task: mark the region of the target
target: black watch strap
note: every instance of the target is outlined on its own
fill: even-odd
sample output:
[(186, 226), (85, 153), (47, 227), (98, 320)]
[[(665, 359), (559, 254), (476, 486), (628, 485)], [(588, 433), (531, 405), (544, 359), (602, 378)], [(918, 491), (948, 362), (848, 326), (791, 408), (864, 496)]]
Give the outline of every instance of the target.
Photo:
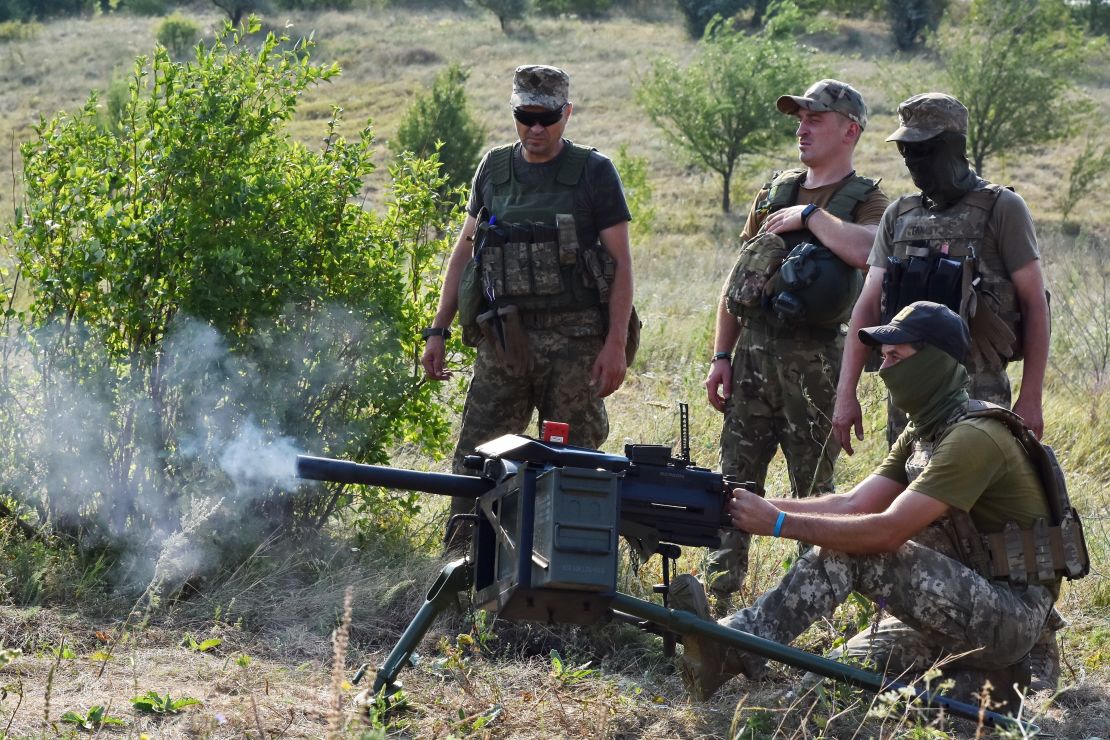
[(421, 337), (425, 340), (432, 336), (442, 336), (445, 342), (450, 338), (451, 332), (449, 328), (431, 327), (422, 329), (421, 333)]
[(820, 207), (812, 202), (805, 207), (801, 213), (801, 222), (804, 228), (808, 220), (813, 213)]

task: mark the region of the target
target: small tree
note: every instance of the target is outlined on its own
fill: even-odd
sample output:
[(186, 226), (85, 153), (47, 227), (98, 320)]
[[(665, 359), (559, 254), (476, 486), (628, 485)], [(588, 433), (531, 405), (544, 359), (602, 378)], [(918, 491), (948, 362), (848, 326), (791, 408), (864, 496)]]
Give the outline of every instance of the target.
[(486, 131), (474, 118), (468, 106), (465, 86), (469, 73), (454, 63), (437, 75), (430, 91), (416, 99), (404, 115), (395, 139), (391, 146), (395, 154), (407, 151), (423, 158), (437, 152), (448, 187), (464, 186), (469, 183), (486, 137)]
[(935, 43), (951, 91), (969, 110), (968, 152), (975, 169), (982, 175), (985, 161), (994, 155), (1056, 140), (1069, 134), (1082, 107), (1075, 104), (1075, 81), (1092, 59), (1105, 52), (1104, 40), (1086, 37), (1063, 0), (973, 0), (967, 18), (942, 30)]
[(1110, 171), (1110, 147), (1103, 143), (1106, 138), (1088, 136), (1084, 148), (1074, 159), (1068, 172), (1067, 188), (1058, 189), (1056, 197), (1056, 204), (1059, 210), (1062, 222), (1067, 229), (1072, 212), (1083, 199), (1090, 197), (1101, 191), (1100, 185), (1104, 184)]
[(949, 0), (887, 0), (887, 13), (896, 47), (903, 51), (912, 50), (924, 42), (928, 34), (936, 31), (942, 19)]
[[(708, 25), (715, 15), (726, 20), (730, 19), (742, 10), (750, 5), (753, 0), (676, 0), (683, 15), (687, 31), (691, 38), (699, 39), (703, 36)], [(764, 9), (767, 4), (767, 0), (757, 0)]]
[(238, 27), (241, 23), (244, 17), (253, 12), (258, 6), (257, 0), (211, 0), (212, 4), (222, 11), (228, 18), (233, 26)]
[(491, 12), (497, 17), (502, 31), (508, 34), (512, 23), (523, 19), (527, 14), (530, 8), (530, 0), (471, 0), (474, 4)]
[(789, 138), (796, 127), (795, 119), (783, 115), (775, 108), (775, 101), (785, 90), (804, 90), (816, 77), (805, 56), (799, 54), (795, 41), (778, 38), (776, 22), (773, 18), (763, 33), (749, 36), (737, 32), (724, 22), (710, 27), (699, 44), (694, 60), (685, 68), (668, 58), (658, 58), (636, 90), (636, 100), (667, 139), (687, 154), (695, 165), (720, 175), (722, 182), (722, 211), (729, 212), (731, 179), (741, 156), (769, 153)]

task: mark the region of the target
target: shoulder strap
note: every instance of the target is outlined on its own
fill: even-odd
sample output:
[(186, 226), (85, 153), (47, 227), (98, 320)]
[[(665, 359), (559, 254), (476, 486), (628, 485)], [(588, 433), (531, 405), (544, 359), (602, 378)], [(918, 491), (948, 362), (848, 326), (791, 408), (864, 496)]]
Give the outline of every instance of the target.
[(490, 153), (490, 180), (492, 185), (503, 185), (509, 181), (511, 176), (511, 162), (513, 149), (514, 145), (510, 144), (494, 148)]
[(826, 210), (842, 220), (851, 221), (858, 206), (868, 198), (877, 188), (880, 181), (856, 175), (852, 175), (837, 191), (826, 206)]
[(566, 149), (563, 153), (561, 162), (555, 180), (562, 185), (572, 186), (577, 185), (581, 178), (590, 155), (596, 148), (578, 145), (566, 139)]
[(798, 189), (806, 173), (806, 169), (792, 169), (774, 173), (771, 180), (767, 186), (768, 193), (766, 199), (768, 212), (773, 212), (792, 205), (796, 202)]

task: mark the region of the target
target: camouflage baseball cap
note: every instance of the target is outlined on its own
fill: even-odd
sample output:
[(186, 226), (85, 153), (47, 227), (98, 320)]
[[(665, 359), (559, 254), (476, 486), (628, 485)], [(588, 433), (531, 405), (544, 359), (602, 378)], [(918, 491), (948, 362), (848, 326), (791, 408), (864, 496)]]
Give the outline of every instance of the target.
[(952, 96), (943, 93), (931, 92), (913, 96), (900, 104), (898, 110), (900, 126), (886, 141), (910, 142), (925, 141), (947, 131), (966, 135), (968, 124), (968, 112), (965, 106)]
[(786, 114), (794, 114), (801, 108), (816, 112), (833, 111), (841, 114), (860, 125), (861, 129), (866, 128), (868, 114), (867, 107), (860, 93), (848, 84), (834, 79), (823, 79), (807, 89), (803, 96), (783, 95), (775, 102), (779, 111)]
[(523, 65), (516, 68), (510, 105), (515, 108), (526, 106), (539, 106), (551, 110), (558, 109), (568, 102), (569, 86), (570, 78), (566, 72), (556, 67), (544, 65)]

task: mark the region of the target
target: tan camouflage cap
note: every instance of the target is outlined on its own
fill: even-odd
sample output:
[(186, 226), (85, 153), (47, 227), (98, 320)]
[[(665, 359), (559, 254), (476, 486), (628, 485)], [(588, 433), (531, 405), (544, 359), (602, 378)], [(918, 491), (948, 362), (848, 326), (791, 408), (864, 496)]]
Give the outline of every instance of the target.
[(570, 79), (568, 74), (560, 68), (544, 65), (523, 65), (516, 68), (510, 105), (515, 108), (526, 106), (539, 106), (551, 110), (558, 109), (568, 102), (569, 86)]
[(898, 109), (900, 127), (885, 140), (887, 141), (910, 142), (926, 141), (946, 131), (967, 135), (968, 111), (965, 106), (952, 96), (943, 93), (931, 92), (916, 95), (901, 103)]
[(866, 128), (868, 114), (867, 107), (860, 93), (847, 83), (832, 79), (823, 79), (806, 90), (803, 96), (783, 95), (775, 102), (779, 111), (786, 114), (794, 114), (801, 108), (816, 112), (833, 111), (841, 114), (860, 125), (861, 129)]

